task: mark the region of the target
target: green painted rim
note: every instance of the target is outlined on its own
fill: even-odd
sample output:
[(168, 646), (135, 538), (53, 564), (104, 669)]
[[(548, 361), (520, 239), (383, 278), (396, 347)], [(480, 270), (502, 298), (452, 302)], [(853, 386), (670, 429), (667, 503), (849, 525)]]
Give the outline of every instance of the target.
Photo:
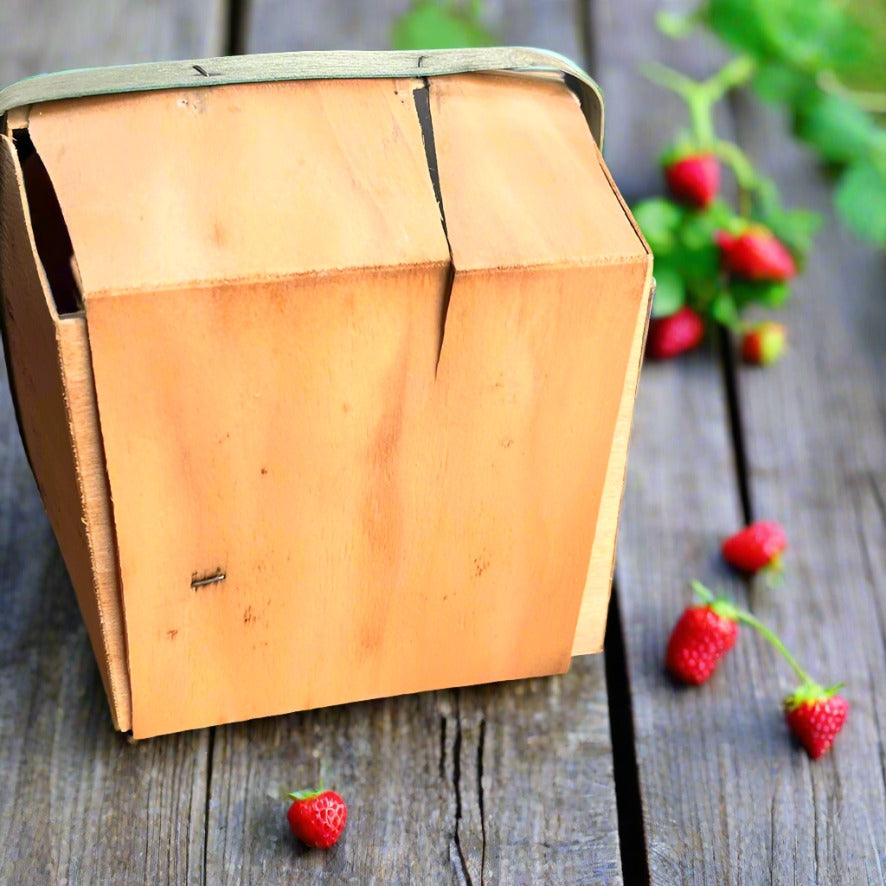
[(243, 83), (311, 79), (412, 78), (472, 72), (508, 71), (527, 74), (558, 73), (565, 75), (569, 86), (576, 92), (593, 137), (602, 151), (604, 124), (604, 103), (601, 89), (585, 72), (566, 57), (549, 51), (525, 47), (497, 47), (493, 48), (404, 51), (348, 51), (275, 53), (82, 69), (31, 77), (20, 81), (0, 91), (0, 116), (12, 109), (48, 101), (110, 94)]

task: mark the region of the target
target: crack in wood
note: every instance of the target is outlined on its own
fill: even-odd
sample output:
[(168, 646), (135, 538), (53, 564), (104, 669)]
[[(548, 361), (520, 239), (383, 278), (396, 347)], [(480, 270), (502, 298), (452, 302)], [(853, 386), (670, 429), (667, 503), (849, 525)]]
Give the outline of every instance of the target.
[(453, 782), (456, 806), (453, 839), (461, 869), (461, 873), (468, 886), (473, 886), (473, 882), (469, 872), (459, 833), (462, 816), (461, 773), (462, 726), (460, 704), (456, 695), (455, 735), (453, 745)]
[(650, 876), (633, 723), (633, 713), (628, 679), (626, 649), (619, 604), (619, 588), (614, 582), (611, 594), (604, 647), (605, 670), (613, 762), (613, 767), (622, 873), (625, 883), (650, 883)]
[(202, 881), (203, 885), (208, 882), (207, 875), (209, 847), (210, 804), (211, 800), (213, 766), (214, 748), (216, 727), (209, 728), (207, 752), (207, 762), (206, 785), (204, 808)]
[(479, 729), (479, 736), (477, 750), (477, 766), (478, 804), (480, 816), (481, 832), (481, 863), (480, 876), (481, 886), (485, 884), (486, 838), (486, 827), (484, 801), (483, 774), (483, 758), (485, 746), (485, 718), (481, 718)]
[(428, 171), (439, 211), (441, 224), (450, 254), (450, 263), (448, 277), (441, 303), (439, 323), (439, 341), (435, 373), (438, 369), (445, 335), (445, 331), (455, 274), (451, 245), (449, 239), (441, 188), (430, 104), (430, 86), (428, 78), (423, 78), (423, 87), (413, 90), (413, 97), (422, 137)]
[(746, 524), (750, 524), (755, 517), (752, 503), (744, 428), (741, 409), (737, 366), (730, 332), (726, 329), (718, 329), (718, 342), (721, 365), (725, 390), (729, 431), (729, 438), (732, 444), (732, 449), (743, 516)]
[(246, 24), (249, 19), (249, 0), (228, 0), (227, 7), (227, 16), (223, 35), (224, 55), (242, 55), (246, 50), (248, 34)]

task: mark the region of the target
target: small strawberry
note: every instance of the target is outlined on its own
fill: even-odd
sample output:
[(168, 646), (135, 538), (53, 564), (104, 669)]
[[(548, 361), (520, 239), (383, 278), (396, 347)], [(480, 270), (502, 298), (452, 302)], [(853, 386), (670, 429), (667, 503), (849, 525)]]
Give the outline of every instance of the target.
[(287, 794), (294, 801), (288, 811), (287, 816), (290, 828), (295, 837), (308, 846), (313, 848), (328, 849), (339, 839), (347, 819), (347, 807), (340, 795), (331, 789), (319, 791), (303, 791)]
[(786, 344), (786, 333), (784, 325), (771, 321), (766, 321), (755, 325), (746, 330), (742, 338), (741, 349), (743, 360), (751, 365), (768, 366), (778, 361), (783, 355)]
[(702, 605), (687, 608), (677, 622), (670, 636), (665, 659), (666, 668), (675, 679), (693, 685), (699, 685), (707, 681), (714, 671), (719, 661), (735, 644), (738, 633), (738, 626), (734, 608), (728, 601), (716, 599), (704, 586), (697, 582), (693, 582), (693, 588), (706, 602)]
[(778, 635), (748, 612), (736, 610), (736, 617), (742, 623), (755, 629), (782, 655), (801, 682), (799, 687), (783, 701), (783, 706), (788, 727), (806, 749), (812, 759), (818, 759), (830, 748), (845, 722), (849, 711), (849, 703), (837, 694), (843, 683), (825, 688), (811, 678), (785, 646)]
[(787, 545), (786, 535), (780, 524), (769, 521), (758, 521), (726, 539), (722, 545), (722, 553), (725, 560), (736, 569), (748, 573), (755, 573), (765, 568), (776, 570), (780, 568), (780, 557)]
[(849, 702), (837, 693), (840, 686), (825, 689), (812, 682), (808, 682), (799, 687), (784, 703), (786, 722), (791, 732), (800, 742), (813, 760), (818, 759), (829, 750), (848, 717)]
[(664, 171), (667, 184), (675, 199), (700, 209), (706, 208), (716, 196), (720, 187), (720, 164), (716, 157), (709, 153), (692, 153), (669, 161), (669, 158), (665, 160)]
[(789, 279), (796, 275), (796, 264), (790, 252), (772, 233), (769, 229), (759, 225), (748, 227), (741, 235), (735, 236), (723, 230), (717, 232), (716, 239), (721, 255), (721, 264), (724, 269), (738, 277), (753, 281), (781, 281)]
[(685, 306), (673, 314), (663, 317), (652, 318), (650, 322), (646, 348), (647, 356), (653, 359), (667, 359), (675, 357), (698, 346), (704, 336), (704, 323), (701, 317), (689, 307)]

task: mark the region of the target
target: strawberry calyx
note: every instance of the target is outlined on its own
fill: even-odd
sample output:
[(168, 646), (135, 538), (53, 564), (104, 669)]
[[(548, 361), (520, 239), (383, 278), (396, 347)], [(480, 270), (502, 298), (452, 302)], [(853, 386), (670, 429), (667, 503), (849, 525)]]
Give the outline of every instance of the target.
[(741, 611), (731, 601), (724, 597), (716, 597), (713, 592), (699, 581), (694, 580), (690, 583), (693, 591), (706, 606), (717, 615), (730, 621), (741, 622)]
[(319, 796), (325, 792), (325, 789), (321, 788), (322, 789), (311, 789), (288, 793), (286, 796), (294, 801), (305, 801), (313, 799)]
[(815, 704), (829, 699), (836, 695), (844, 686), (843, 682), (830, 687), (824, 687), (812, 680), (808, 680), (795, 689), (784, 701), (784, 706), (787, 711), (793, 711), (805, 704)]
[(759, 365), (764, 367), (769, 366), (778, 361), (782, 356), (786, 347), (786, 333), (783, 325), (773, 321), (765, 321), (745, 327), (742, 342), (742, 355), (745, 362)]
[(662, 153), (659, 158), (660, 165), (665, 169), (684, 160), (690, 159), (715, 157), (712, 147), (705, 147), (699, 142), (686, 139), (673, 144)]

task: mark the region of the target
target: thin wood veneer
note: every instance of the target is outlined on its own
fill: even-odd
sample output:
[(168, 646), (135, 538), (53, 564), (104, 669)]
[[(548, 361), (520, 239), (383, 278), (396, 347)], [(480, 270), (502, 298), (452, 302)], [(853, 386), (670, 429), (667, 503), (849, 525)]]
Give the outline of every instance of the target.
[[(30, 136), (53, 181), (76, 253), (87, 318), (59, 319), (45, 293), (34, 324), (49, 354), (63, 324), (80, 322), (79, 350), (48, 362), (52, 403), (94, 416), (93, 385), (77, 389), (78, 366), (90, 355), (101, 434), (85, 445), (77, 423), (59, 429), (51, 449), (104, 454), (111, 497), (95, 510), (61, 508), (99, 538), (106, 562), (87, 543), (91, 558), (68, 562), (86, 619), (102, 626), (96, 649), (120, 729), (129, 724), (127, 699), (111, 685), (124, 660), (119, 605), (124, 615), (133, 734), (137, 737), (377, 696), (564, 671), (573, 653), (600, 648), (631, 412), (648, 299), (651, 258), (612, 186), (577, 103), (560, 81), (503, 75), (461, 75), (431, 79), (428, 88), (445, 231), (430, 176), (413, 94), (422, 81), (389, 80), (284, 82), (84, 99), (35, 106), (29, 117)], [(81, 490), (80, 465), (59, 460), (55, 480), (25, 420), (27, 445), (48, 506)], [(91, 616), (96, 574), (111, 587), (120, 562), (115, 614)], [(39, 397), (22, 371), (16, 379), (20, 401)], [(61, 543), (66, 520), (53, 521)]]

